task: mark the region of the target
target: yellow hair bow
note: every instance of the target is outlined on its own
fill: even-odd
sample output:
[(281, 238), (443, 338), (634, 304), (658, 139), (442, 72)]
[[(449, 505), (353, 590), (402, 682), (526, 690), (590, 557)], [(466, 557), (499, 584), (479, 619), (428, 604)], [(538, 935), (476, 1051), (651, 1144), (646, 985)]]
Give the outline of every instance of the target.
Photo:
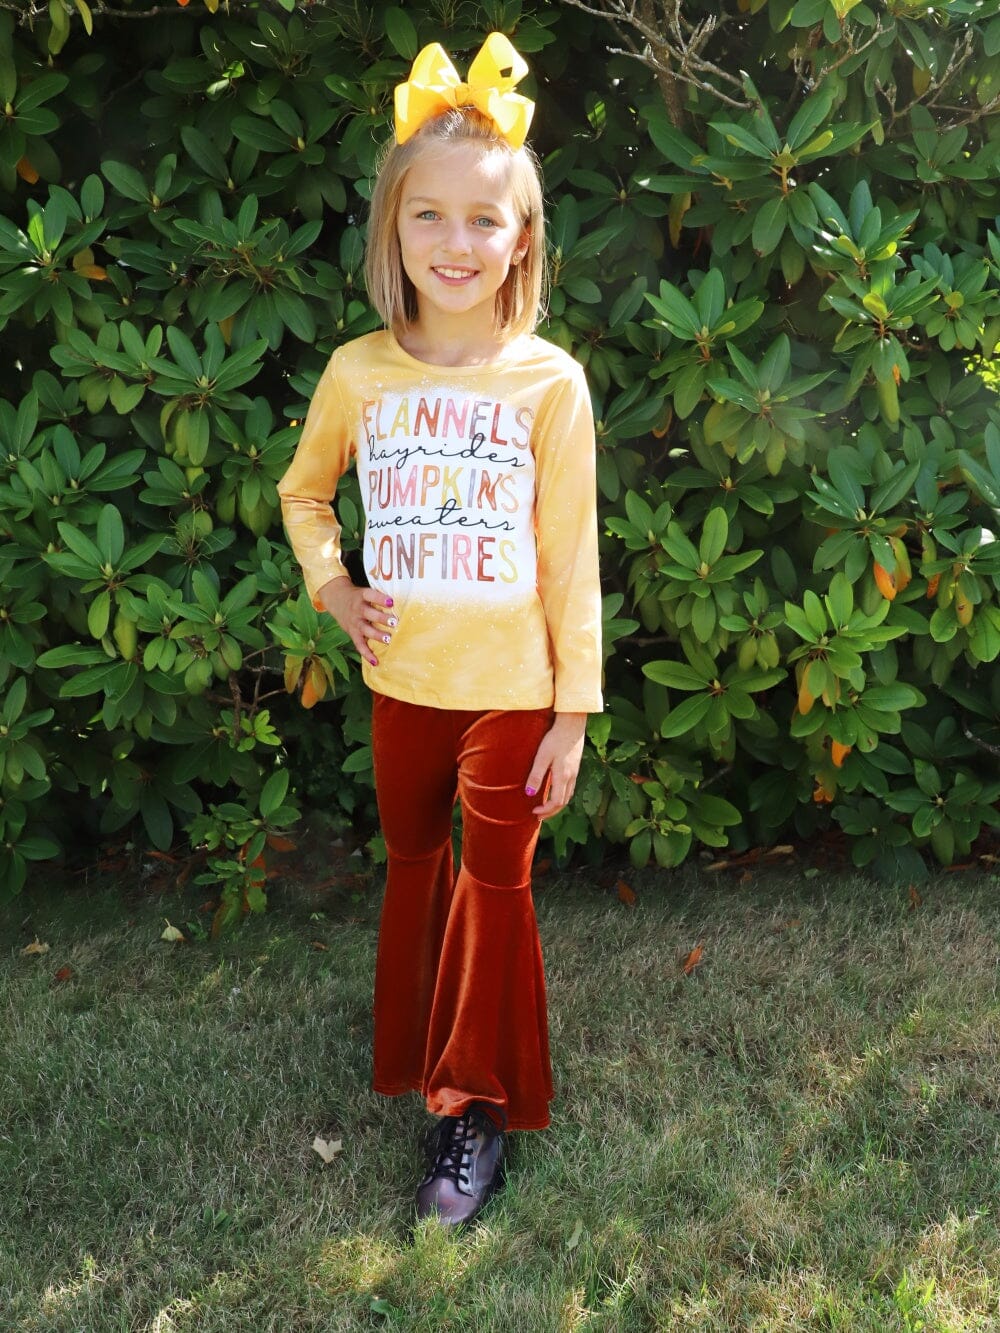
[(535, 103), (512, 90), (528, 71), (527, 64), (504, 34), (494, 31), (487, 38), (470, 66), (467, 83), (461, 82), (453, 64), (442, 46), (436, 43), (425, 46), (415, 58), (407, 81), (394, 89), (396, 140), (403, 144), (429, 119), (449, 109), (472, 105), (493, 121), (503, 138), (516, 150), (525, 142)]

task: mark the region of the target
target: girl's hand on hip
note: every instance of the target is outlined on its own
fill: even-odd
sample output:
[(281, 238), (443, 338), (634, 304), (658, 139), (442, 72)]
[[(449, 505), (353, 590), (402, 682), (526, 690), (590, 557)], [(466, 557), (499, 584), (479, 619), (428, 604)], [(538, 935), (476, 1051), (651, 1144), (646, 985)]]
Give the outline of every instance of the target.
[(531, 796), (542, 791), (547, 777), (550, 783), (548, 792), (541, 804), (533, 808), (532, 813), (540, 819), (548, 818), (564, 808), (572, 798), (583, 752), (587, 715), (583, 713), (557, 713), (552, 726), (542, 739), (535, 756), (525, 787), (526, 795)]
[(342, 576), (331, 580), (320, 589), (319, 598), (323, 606), (347, 634), (363, 659), (373, 666), (379, 665), (370, 642), (388, 645), (399, 620), (391, 611), (393, 599), (377, 589), (356, 587), (348, 577)]

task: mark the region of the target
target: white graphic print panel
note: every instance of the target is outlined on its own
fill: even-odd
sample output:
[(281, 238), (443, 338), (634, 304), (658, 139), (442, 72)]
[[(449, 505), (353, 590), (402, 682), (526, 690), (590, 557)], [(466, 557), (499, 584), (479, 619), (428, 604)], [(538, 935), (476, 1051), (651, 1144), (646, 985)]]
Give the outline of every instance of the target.
[(366, 515), (365, 566), (369, 581), (382, 587), (412, 587), (416, 594), (431, 601), (522, 599), (536, 587), (536, 560), (533, 523), (534, 460), (530, 445), (533, 410), (436, 386), (426, 392), (394, 393), (363, 401), (358, 471)]

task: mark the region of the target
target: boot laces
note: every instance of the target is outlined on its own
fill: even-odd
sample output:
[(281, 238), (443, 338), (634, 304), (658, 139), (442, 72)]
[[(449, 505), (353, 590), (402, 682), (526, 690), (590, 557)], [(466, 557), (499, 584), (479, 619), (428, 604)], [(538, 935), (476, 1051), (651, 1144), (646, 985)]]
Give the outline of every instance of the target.
[(433, 1155), (433, 1161), (427, 1179), (444, 1178), (450, 1179), (466, 1193), (470, 1184), (469, 1173), (473, 1151), (479, 1136), (492, 1136), (499, 1132), (497, 1128), (486, 1114), (473, 1107), (460, 1116), (443, 1118), (431, 1132), (428, 1147), (428, 1156)]

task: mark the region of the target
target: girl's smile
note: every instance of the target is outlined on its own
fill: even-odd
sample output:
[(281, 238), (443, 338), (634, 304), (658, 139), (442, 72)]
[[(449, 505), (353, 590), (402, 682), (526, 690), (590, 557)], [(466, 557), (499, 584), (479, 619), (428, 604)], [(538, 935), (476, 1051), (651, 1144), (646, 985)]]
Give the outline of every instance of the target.
[(449, 283), (459, 283), (467, 281), (476, 275), (476, 271), (469, 269), (459, 269), (438, 267), (434, 271), (438, 277)]

